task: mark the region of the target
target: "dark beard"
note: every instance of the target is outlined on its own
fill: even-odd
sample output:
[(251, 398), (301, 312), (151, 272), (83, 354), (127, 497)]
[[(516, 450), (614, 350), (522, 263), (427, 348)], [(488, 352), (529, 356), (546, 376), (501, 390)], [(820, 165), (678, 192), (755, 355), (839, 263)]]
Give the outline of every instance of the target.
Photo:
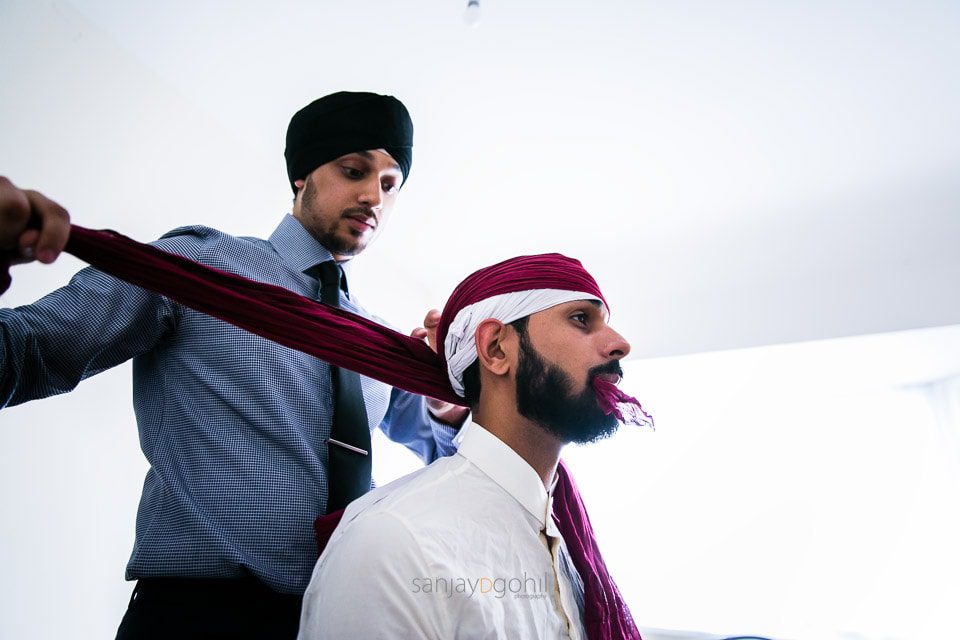
[[(333, 228), (315, 228), (311, 231), (311, 235), (332, 254), (338, 256), (355, 256), (362, 252), (366, 246), (355, 242), (351, 243), (338, 238), (335, 232), (335, 226), (340, 220), (333, 222)], [(311, 210), (317, 197), (317, 190), (309, 175), (303, 188), (302, 206)], [(346, 218), (351, 214), (368, 211), (361, 207), (341, 211), (340, 219)]]
[(530, 343), (526, 331), (520, 331), (520, 350), (516, 380), (517, 408), (520, 415), (534, 422), (565, 443), (588, 444), (610, 436), (617, 430), (619, 424), (615, 416), (604, 414), (599, 405), (594, 389), (590, 383), (595, 375), (603, 373), (621, 373), (619, 362), (615, 360), (592, 369), (588, 373), (588, 384), (580, 394), (572, 395), (574, 384), (571, 378), (557, 366), (546, 362)]

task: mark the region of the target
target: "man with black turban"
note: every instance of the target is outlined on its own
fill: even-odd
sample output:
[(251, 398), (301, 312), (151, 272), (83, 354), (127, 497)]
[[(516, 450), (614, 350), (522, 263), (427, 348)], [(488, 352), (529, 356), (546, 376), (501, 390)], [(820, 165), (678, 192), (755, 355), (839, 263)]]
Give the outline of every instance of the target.
[[(31, 305), (0, 311), (0, 408), (69, 391), (83, 379), (132, 358), (135, 407), (142, 450), (150, 463), (137, 516), (135, 545), (125, 574), (138, 582), (117, 638), (295, 638), (302, 598), (317, 556), (312, 525), (318, 515), (340, 509), (370, 488), (370, 431), (377, 426), (429, 462), (453, 451), (454, 426), (464, 420), (467, 410), (416, 396), (249, 333), (89, 267), (64, 286)], [(153, 244), (203, 264), (286, 289), (369, 318), (349, 285), (350, 259), (364, 250), (385, 224), (412, 164), (412, 124), (405, 106), (394, 97), (342, 91), (316, 100), (292, 116), (284, 151), (295, 203), (268, 239), (240, 238), (204, 226), (179, 227)], [(0, 177), (0, 249), (15, 261), (53, 262), (68, 240), (69, 218), (63, 209), (37, 192), (22, 191)]]

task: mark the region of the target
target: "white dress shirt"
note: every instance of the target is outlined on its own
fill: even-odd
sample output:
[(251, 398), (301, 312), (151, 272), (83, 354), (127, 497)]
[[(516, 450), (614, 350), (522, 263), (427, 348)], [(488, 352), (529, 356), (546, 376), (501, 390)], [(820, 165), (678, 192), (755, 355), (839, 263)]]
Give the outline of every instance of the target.
[(552, 499), (535, 470), (506, 444), (474, 422), (461, 429), (458, 453), (374, 491), (350, 504), (317, 564), (304, 597), (299, 636), (300, 640), (388, 638), (454, 640), (535, 638), (585, 640), (583, 624), (583, 585), (551, 516)]

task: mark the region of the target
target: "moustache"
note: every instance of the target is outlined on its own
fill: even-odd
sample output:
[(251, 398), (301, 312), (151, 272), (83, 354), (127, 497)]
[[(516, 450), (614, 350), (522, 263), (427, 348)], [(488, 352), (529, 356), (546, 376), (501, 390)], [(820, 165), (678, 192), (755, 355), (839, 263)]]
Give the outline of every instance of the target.
[(588, 374), (589, 380), (599, 375), (606, 374), (616, 374), (621, 380), (624, 376), (619, 360), (611, 360), (611, 361), (602, 365), (599, 365), (589, 370)]

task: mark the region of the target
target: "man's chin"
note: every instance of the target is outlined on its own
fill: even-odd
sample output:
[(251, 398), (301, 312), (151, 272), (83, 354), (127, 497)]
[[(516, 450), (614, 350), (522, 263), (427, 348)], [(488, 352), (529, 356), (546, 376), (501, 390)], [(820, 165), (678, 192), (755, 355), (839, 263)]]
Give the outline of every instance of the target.
[(343, 234), (338, 238), (343, 246), (347, 247), (353, 252), (349, 255), (355, 255), (361, 253), (371, 243), (375, 236), (375, 230), (358, 231), (354, 229), (347, 228)]
[(590, 444), (610, 437), (619, 429), (619, 423), (613, 415), (592, 416), (588, 418), (570, 419), (569, 415), (562, 419), (552, 417), (527, 415), (521, 412), (521, 414), (535, 421), (541, 429), (557, 438), (565, 444), (576, 444), (581, 445)]
[(610, 418), (614, 418), (610, 421), (606, 421), (587, 432), (578, 434), (571, 441), (572, 443), (581, 445), (592, 444), (613, 436), (619, 428), (619, 424), (615, 418), (608, 416)]
[(365, 250), (369, 243), (369, 239), (364, 236), (356, 237), (352, 235), (346, 235), (348, 237), (336, 236), (330, 244), (334, 246), (328, 246), (323, 243), (335, 256), (352, 257), (357, 256)]

